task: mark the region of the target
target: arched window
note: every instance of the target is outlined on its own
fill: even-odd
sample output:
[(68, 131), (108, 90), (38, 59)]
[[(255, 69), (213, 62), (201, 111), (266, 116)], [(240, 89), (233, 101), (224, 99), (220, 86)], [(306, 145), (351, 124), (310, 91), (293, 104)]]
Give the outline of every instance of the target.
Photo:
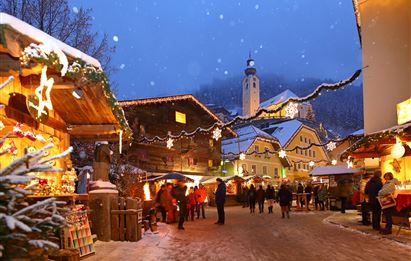
[(253, 87), (256, 88), (256, 84), (257, 83), (253, 82)]

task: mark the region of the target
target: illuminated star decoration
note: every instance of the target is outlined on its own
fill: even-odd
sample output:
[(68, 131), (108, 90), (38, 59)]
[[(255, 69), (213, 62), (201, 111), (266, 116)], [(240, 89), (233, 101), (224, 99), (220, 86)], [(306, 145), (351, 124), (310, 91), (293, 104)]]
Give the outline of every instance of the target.
[(222, 137), (221, 132), (222, 134), (222, 130), (221, 129), (217, 127), (217, 129), (216, 127), (213, 131), (213, 139), (215, 139), (217, 141)]
[(284, 150), (280, 150), (279, 153), (279, 157), (281, 158), (285, 158), (286, 156), (286, 152)]
[[(38, 111), (37, 109), (38, 114), (37, 116), (38, 118), (43, 114), (41, 113), (45, 113), (44, 108), (48, 108), (49, 110), (53, 109), (51, 100), (50, 95), (54, 82), (54, 78), (47, 79), (47, 73), (46, 75), (47, 70), (47, 66), (44, 66), (42, 70), (40, 82), (40, 86), (38, 86), (35, 90), (35, 94), (39, 100), (38, 105)], [(45, 93), (46, 99), (47, 100), (43, 100), (43, 92)], [(44, 90), (45, 86), (47, 88)]]
[(336, 161), (335, 159), (331, 161), (331, 163), (332, 165), (336, 165), (337, 163), (337, 159)]
[(240, 153), (239, 158), (241, 160), (245, 160), (246, 156), (245, 153)]
[(314, 161), (310, 161), (309, 164), (310, 167), (313, 167), (315, 165)]
[(336, 143), (332, 141), (330, 142), (326, 145), (327, 150), (331, 152), (332, 151), (336, 148)]
[(168, 138), (167, 143), (166, 141), (167, 145), (166, 145), (168, 149), (170, 149), (174, 146), (173, 145), (174, 140), (172, 138)]
[(298, 114), (298, 104), (296, 103), (290, 102), (286, 108), (285, 110), (286, 114), (286, 117), (288, 117), (292, 119)]

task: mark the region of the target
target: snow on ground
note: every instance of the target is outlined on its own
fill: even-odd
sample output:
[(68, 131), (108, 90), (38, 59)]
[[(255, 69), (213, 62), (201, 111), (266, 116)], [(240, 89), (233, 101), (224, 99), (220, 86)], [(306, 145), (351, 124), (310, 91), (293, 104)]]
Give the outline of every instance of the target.
[(247, 209), (239, 207), (227, 207), (226, 212), (226, 226), (213, 225), (216, 217), (216, 210), (210, 207), (207, 211), (207, 218), (185, 223), (185, 231), (177, 230), (176, 225), (165, 225), (160, 223), (159, 234), (145, 234), (142, 240), (134, 243), (126, 242), (97, 242), (96, 247), (97, 254), (87, 259), (100, 261), (113, 260), (228, 260), (240, 261), (245, 260), (340, 260), (411, 260), (411, 253), (409, 248), (396, 242), (349, 231), (336, 226), (325, 224), (323, 220), (332, 214), (328, 212), (292, 212), (289, 220), (281, 219), (278, 207), (274, 210), (274, 215), (262, 214), (250, 215)]

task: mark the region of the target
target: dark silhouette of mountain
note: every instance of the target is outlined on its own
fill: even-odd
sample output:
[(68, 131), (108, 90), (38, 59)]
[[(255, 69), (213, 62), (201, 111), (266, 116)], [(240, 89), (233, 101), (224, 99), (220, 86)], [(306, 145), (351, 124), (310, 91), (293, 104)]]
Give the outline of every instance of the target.
[[(344, 136), (363, 128), (363, 103), (362, 86), (358, 81), (353, 84), (345, 86), (344, 89), (340, 89), (336, 91), (323, 92), (321, 96), (311, 101), (317, 122), (322, 122), (327, 129), (330, 129)], [(201, 85), (199, 89), (195, 92), (195, 96), (199, 98), (204, 104), (214, 104), (222, 106), (228, 109), (237, 108), (238, 112), (241, 113), (242, 95), (242, 89), (241, 84), (242, 76), (236, 76), (222, 80), (215, 80), (210, 84)], [(302, 97), (311, 93), (316, 87), (322, 83), (333, 83), (336, 81), (329, 79), (307, 78), (295, 80), (279, 75), (260, 75), (260, 102), (264, 101), (282, 92), (287, 89), (289, 89), (299, 96)]]

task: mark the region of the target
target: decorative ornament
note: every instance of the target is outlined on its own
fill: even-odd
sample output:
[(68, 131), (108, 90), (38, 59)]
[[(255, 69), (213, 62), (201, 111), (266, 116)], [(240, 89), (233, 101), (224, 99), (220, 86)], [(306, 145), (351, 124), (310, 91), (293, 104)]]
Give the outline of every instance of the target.
[(284, 158), (288, 155), (286, 155), (286, 151), (282, 150), (280, 150), (279, 152), (279, 156), (280, 158)]
[[(51, 91), (54, 83), (54, 79), (53, 78), (47, 79), (47, 73), (46, 75), (47, 70), (47, 66), (44, 66), (42, 70), (40, 81), (40, 85), (35, 89), (35, 94), (39, 101), (38, 103), (37, 110), (38, 113), (37, 118), (41, 118), (39, 117), (44, 113), (46, 113), (44, 109), (47, 108), (50, 110), (53, 110), (53, 108), (50, 96)], [(47, 100), (43, 100), (43, 92), (45, 95)], [(46, 88), (45, 90), (43, 89)]]
[(13, 128), (13, 134), (20, 138), (23, 138), (24, 137), (24, 133), (20, 127), (21, 126), (20, 123), (16, 123), (16, 124)]
[(5, 127), (4, 123), (0, 120), (0, 130), (3, 130)]
[(10, 148), (7, 150), (14, 155), (16, 155), (18, 151), (17, 147), (14, 142), (15, 141), (11, 141), (10, 144), (9, 142)]
[(401, 166), (400, 162), (396, 159), (395, 159), (389, 164), (392, 165), (393, 168), (395, 172), (400, 173), (401, 171)]
[(213, 139), (217, 141), (222, 137), (221, 132), (222, 134), (222, 130), (221, 129), (217, 127), (217, 129), (216, 127), (213, 131)]
[(167, 145), (166, 145), (168, 149), (170, 149), (174, 146), (173, 145), (174, 140), (172, 138), (168, 138), (167, 143), (166, 141)]
[(314, 161), (310, 161), (309, 164), (310, 167), (312, 167), (316, 164), (315, 163)]
[(35, 141), (36, 140), (36, 136), (32, 133), (34, 132), (32, 132), (28, 130), (29, 131), (24, 132), (24, 137), (32, 141)]
[(332, 151), (335, 149), (336, 149), (336, 143), (332, 141), (330, 142), (326, 145), (327, 150), (331, 152)]
[(336, 165), (337, 163), (337, 159), (336, 161), (335, 159), (331, 161), (331, 163), (332, 165)]
[(351, 160), (351, 156), (349, 156), (347, 160), (347, 168), (353, 168), (353, 162)]
[(246, 159), (246, 157), (245, 153), (242, 152), (241, 154), (240, 152), (239, 159), (242, 161)]
[(42, 143), (46, 143), (46, 141), (42, 134), (37, 134), (36, 137), (36, 139)]
[(296, 103), (290, 102), (286, 108), (285, 110), (286, 114), (286, 117), (288, 117), (292, 119), (298, 114), (298, 104)]
[(391, 156), (395, 159), (398, 159), (402, 157), (405, 153), (405, 148), (402, 144), (402, 143), (398, 137), (396, 139), (396, 143), (392, 148), (391, 152)]

